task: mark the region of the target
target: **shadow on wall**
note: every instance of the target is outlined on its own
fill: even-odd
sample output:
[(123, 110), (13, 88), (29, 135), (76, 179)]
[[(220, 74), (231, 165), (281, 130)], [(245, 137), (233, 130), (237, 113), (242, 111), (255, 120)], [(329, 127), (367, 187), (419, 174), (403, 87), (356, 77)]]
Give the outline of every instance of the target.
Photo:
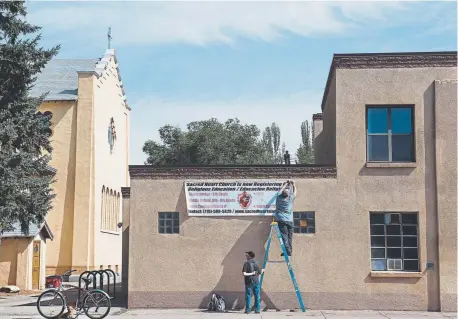
[[(213, 293), (220, 294), (225, 300), (227, 309), (241, 309), (245, 307), (245, 291), (244, 280), (242, 272), (243, 265), (246, 260), (245, 252), (250, 250), (255, 252), (258, 261), (261, 268), (265, 252), (265, 246), (270, 230), (270, 217), (258, 217), (253, 220), (253, 217), (235, 217), (239, 220), (251, 221), (248, 227), (238, 239), (225, 257), (222, 262), (223, 268), (222, 276), (211, 292), (208, 292), (207, 296), (203, 298), (199, 306), (201, 308), (207, 308), (208, 304)], [(207, 218), (205, 217), (188, 217), (187, 212), (184, 184), (183, 186), (176, 206), (176, 211), (180, 212), (180, 228), (190, 218)], [(265, 309), (277, 309), (263, 289), (261, 292), (261, 302)], [(222, 222), (227, 221), (228, 217), (211, 217), (214, 219), (218, 219)]]
[(359, 172), (360, 177), (361, 176), (407, 176), (411, 175), (415, 168), (407, 167), (394, 167), (390, 168), (384, 167), (379, 168), (363, 166)]

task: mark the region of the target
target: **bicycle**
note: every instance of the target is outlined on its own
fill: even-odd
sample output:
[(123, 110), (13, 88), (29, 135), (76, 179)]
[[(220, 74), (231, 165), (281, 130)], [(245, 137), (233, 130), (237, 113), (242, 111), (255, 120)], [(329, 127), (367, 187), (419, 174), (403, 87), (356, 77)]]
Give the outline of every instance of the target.
[[(85, 284), (85, 288), (81, 288), (71, 285), (63, 284), (63, 276), (68, 276), (77, 270), (70, 270), (61, 275), (58, 276), (60, 280), (60, 285), (56, 288), (47, 289), (40, 295), (37, 301), (37, 309), (41, 316), (48, 319), (55, 319), (61, 317), (64, 313), (66, 308), (70, 314), (71, 312), (67, 296), (70, 291), (75, 291), (78, 296), (74, 304), (74, 308), (77, 316), (84, 312), (90, 319), (100, 319), (104, 318), (109, 314), (111, 307), (111, 298), (106, 292), (100, 289), (95, 289), (89, 290), (89, 286), (93, 281), (89, 278), (81, 278)], [(99, 314), (100, 303), (106, 302), (106, 311), (97, 316), (91, 313), (90, 314), (90, 309), (95, 308), (95, 313)], [(50, 302), (51, 314), (45, 314), (46, 307), (41, 303), (46, 301)], [(53, 312), (55, 304), (57, 312)]]

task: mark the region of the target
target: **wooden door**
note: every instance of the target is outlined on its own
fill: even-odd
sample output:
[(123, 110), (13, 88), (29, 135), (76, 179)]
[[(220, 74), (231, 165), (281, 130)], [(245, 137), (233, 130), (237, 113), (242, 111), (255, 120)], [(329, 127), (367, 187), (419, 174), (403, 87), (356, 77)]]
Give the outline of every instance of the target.
[(32, 289), (39, 289), (40, 279), (40, 254), (41, 242), (39, 241), (34, 241), (33, 244), (33, 254), (32, 283)]

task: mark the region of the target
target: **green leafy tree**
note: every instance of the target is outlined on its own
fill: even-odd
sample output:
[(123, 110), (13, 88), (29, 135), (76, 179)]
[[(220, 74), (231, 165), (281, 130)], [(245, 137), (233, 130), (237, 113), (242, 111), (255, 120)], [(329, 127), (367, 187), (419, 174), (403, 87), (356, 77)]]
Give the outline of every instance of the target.
[(301, 124), (301, 130), (302, 142), (297, 151), (296, 154), (297, 159), (299, 164), (310, 164), (314, 163), (314, 156), (311, 137), (311, 128), (308, 121), (306, 121)]
[(260, 164), (268, 162), (268, 155), (262, 143), (259, 139), (260, 131), (255, 125), (242, 125), (238, 119), (230, 119), (223, 123), (214, 118), (209, 120), (192, 122), (187, 125), (187, 131), (183, 131), (176, 127), (167, 125), (159, 129), (161, 144), (151, 140), (146, 141), (142, 149), (148, 156), (145, 164), (159, 165), (172, 164)]
[(263, 133), (261, 142), (264, 148), (267, 155), (267, 163), (272, 164), (281, 164), (283, 160), (283, 153), (280, 149), (281, 141), (281, 132), (279, 127), (274, 121), (270, 127), (266, 127)]
[(47, 51), (39, 46), (40, 34), (36, 34), (40, 27), (29, 24), (26, 19), (26, 9), (23, 1), (0, 1), (0, 8), (0, 233), (11, 228), (13, 224), (19, 222), (23, 232), (28, 233), (29, 223), (41, 223), (51, 207), (51, 202), (54, 196), (51, 188), (52, 178), (48, 173), (49, 155), (44, 155), (44, 149), (50, 154), (52, 150), (49, 140), (50, 117), (37, 114), (38, 108), (44, 97), (34, 98), (28, 96), (28, 92), (36, 79), (37, 74), (53, 56), (57, 54), (59, 45)]

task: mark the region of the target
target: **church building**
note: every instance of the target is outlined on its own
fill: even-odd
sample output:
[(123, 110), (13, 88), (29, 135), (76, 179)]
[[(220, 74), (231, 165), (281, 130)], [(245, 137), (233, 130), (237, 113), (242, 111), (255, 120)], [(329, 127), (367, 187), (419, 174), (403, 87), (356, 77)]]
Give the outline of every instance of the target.
[[(101, 58), (87, 59), (54, 59), (48, 63), (39, 75), (31, 93), (32, 97), (48, 93), (38, 111), (44, 114), (51, 114), (51, 142), (53, 149), (50, 165), (55, 171), (56, 182), (52, 185), (56, 196), (52, 203), (53, 207), (46, 218), (46, 229), (52, 234), (46, 243), (46, 250), (41, 250), (44, 255), (33, 259), (32, 253), (28, 254), (32, 260), (16, 265), (15, 269), (9, 268), (0, 261), (0, 267), (6, 275), (0, 278), (0, 285), (17, 285), (16, 274), (27, 272), (37, 272), (40, 276), (27, 275), (36, 280), (29, 280), (29, 285), (20, 285), (22, 289), (32, 289), (43, 288), (46, 275), (61, 274), (70, 269), (75, 269), (79, 272), (95, 269), (108, 268), (120, 273), (122, 240), (121, 188), (129, 185), (128, 165), (129, 161), (129, 138), (130, 108), (127, 102), (116, 56), (115, 50), (109, 48)], [(14, 236), (5, 240), (13, 240)]]

